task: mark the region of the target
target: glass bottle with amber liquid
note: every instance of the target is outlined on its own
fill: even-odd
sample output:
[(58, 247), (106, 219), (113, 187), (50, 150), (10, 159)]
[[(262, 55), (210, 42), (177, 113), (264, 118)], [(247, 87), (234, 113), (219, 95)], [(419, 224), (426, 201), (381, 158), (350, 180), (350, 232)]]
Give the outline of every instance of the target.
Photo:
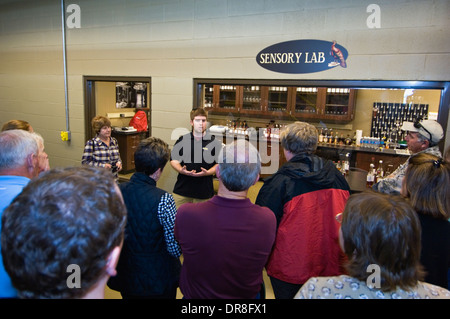
[(379, 165), (376, 171), (376, 177), (377, 181), (378, 181), (384, 178), (384, 177), (383, 160), (379, 160)]
[(368, 173), (367, 172), (366, 182), (366, 186), (367, 188), (371, 188), (375, 182), (376, 174), (375, 165), (372, 163), (370, 163), (370, 167)]

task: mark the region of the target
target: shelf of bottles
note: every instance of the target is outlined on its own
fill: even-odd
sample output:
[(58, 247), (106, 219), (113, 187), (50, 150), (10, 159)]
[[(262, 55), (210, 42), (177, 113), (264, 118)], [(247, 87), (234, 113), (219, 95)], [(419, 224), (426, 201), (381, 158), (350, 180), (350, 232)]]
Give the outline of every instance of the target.
[(317, 96), (318, 90), (314, 87), (296, 87), (295, 108), (295, 113), (317, 114)]
[(288, 88), (286, 87), (281, 87), (277, 86), (279, 87), (269, 87), (268, 102), (268, 111), (278, 111), (283, 112), (287, 111), (288, 99)]
[(261, 93), (260, 86), (243, 85), (243, 96), (242, 107), (244, 110), (248, 110), (261, 111)]
[(204, 98), (203, 105), (205, 108), (209, 108), (213, 107), (213, 99), (214, 87), (211, 83), (211, 85), (209, 85), (208, 84), (203, 86), (203, 90), (204, 90), (203, 94)]
[(219, 108), (222, 109), (235, 109), (236, 105), (237, 95), (236, 86), (228, 85), (221, 85), (220, 87), (220, 91)]
[(349, 112), (349, 107), (350, 89), (346, 88), (327, 88), (327, 93), (326, 98), (325, 109), (324, 111), (326, 115), (347, 115)]
[(374, 102), (373, 107), (371, 129), (371, 138), (385, 138), (390, 139), (396, 142), (403, 139), (404, 132), (401, 131), (401, 126), (404, 121), (413, 122), (417, 119), (428, 119), (428, 112), (429, 104), (397, 103)]

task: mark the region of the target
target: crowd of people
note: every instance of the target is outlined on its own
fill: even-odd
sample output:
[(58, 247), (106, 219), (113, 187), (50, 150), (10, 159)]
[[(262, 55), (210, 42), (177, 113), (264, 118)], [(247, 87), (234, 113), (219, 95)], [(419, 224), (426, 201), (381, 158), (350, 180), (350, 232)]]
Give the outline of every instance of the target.
[[(13, 120), (3, 125), (0, 135), (0, 209), (1, 217), (0, 298), (104, 298), (106, 286), (119, 292), (124, 299), (175, 299), (179, 287), (184, 299), (265, 299), (264, 268), (267, 272), (276, 299), (450, 299), (450, 147), (442, 157), (437, 145), (443, 137), (442, 127), (435, 121), (428, 120), (403, 123), (409, 150), (413, 154), (391, 175), (365, 192), (352, 194), (347, 181), (331, 161), (316, 155), (318, 136), (316, 128), (305, 122), (292, 122), (279, 134), (286, 161), (275, 174), (264, 180), (254, 204), (248, 197), (249, 189), (260, 180), (261, 160), (257, 149), (243, 138), (224, 145), (206, 130), (207, 114), (201, 107), (190, 113), (191, 133), (181, 136), (171, 150), (166, 142), (156, 137), (149, 137), (141, 141), (134, 154), (135, 170), (129, 181), (119, 183), (118, 174), (122, 167), (117, 140), (111, 136), (111, 122), (107, 117), (97, 116), (91, 121), (95, 137), (86, 142), (80, 167), (50, 168), (42, 137), (25, 121)], [(178, 175), (172, 193), (156, 186), (168, 162)], [(214, 193), (213, 176), (218, 179), (218, 191)]]

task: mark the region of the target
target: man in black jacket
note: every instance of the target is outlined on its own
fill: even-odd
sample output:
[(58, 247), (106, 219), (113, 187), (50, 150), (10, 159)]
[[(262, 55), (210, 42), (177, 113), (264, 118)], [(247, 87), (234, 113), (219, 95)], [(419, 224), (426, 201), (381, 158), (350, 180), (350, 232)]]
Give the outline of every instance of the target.
[(170, 151), (167, 143), (158, 138), (151, 137), (141, 141), (134, 155), (136, 170), (129, 182), (119, 184), (128, 212), (128, 220), (125, 231), (125, 238), (117, 269), (117, 276), (110, 279), (107, 285), (112, 289), (120, 291), (123, 298), (150, 298), (175, 299), (181, 265), (179, 258), (181, 251), (173, 233), (176, 211), (175, 203), (172, 195), (156, 187), (156, 183), (170, 157)]

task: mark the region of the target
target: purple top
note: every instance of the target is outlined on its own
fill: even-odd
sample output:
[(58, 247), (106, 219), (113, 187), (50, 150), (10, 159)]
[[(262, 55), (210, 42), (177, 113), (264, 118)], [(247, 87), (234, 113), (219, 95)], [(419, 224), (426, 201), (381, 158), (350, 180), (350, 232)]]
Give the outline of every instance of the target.
[(249, 199), (228, 199), (215, 195), (211, 200), (205, 202), (193, 204), (189, 203), (180, 206), (175, 222), (175, 236), (180, 245), (184, 259), (180, 277), (180, 289), (186, 299), (220, 298), (225, 299), (237, 298), (246, 299), (254, 298), (260, 290), (263, 280), (262, 273), (271, 251), (276, 236), (276, 217), (270, 209), (253, 204)]

